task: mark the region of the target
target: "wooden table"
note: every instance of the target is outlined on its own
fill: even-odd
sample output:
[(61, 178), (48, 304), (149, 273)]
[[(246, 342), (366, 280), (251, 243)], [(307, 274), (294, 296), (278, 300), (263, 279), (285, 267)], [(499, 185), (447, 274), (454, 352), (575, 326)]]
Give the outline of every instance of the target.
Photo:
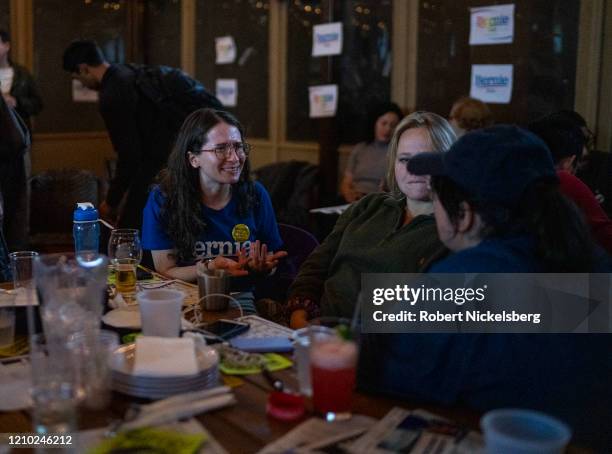
[[(242, 377), (243, 383), (233, 389), (237, 401), (235, 405), (197, 416), (197, 418), (225, 449), (231, 453), (248, 453), (255, 452), (286, 433), (304, 420), (291, 423), (283, 422), (267, 417), (265, 409), (271, 387), (261, 374)], [(356, 393), (353, 402), (353, 413), (381, 418), (394, 406), (410, 409), (420, 408), (454, 421), (468, 428), (478, 430), (480, 414), (466, 408), (425, 405), (408, 401), (401, 401)], [(79, 415), (79, 429), (89, 429), (107, 426), (111, 421), (122, 417), (130, 404), (134, 402), (147, 402), (118, 393), (114, 393), (110, 408), (101, 412), (81, 411)], [(27, 410), (26, 411), (0, 412), (0, 433), (18, 433), (31, 432), (31, 421)], [(294, 389), (298, 388), (295, 370), (293, 368), (275, 372), (274, 376), (284, 381), (286, 385)], [(585, 453), (591, 451), (571, 446), (567, 453)], [(21, 449), (15, 453), (25, 453), (29, 451)], [(314, 415), (308, 413), (304, 419)], [(2, 391), (0, 386), (0, 398), (2, 398)], [(0, 287), (8, 288), (5, 284)]]
[[(237, 401), (235, 405), (198, 416), (196, 417), (229, 453), (248, 453), (257, 451), (267, 444), (283, 435), (302, 421), (287, 423), (267, 417), (265, 411), (267, 400), (271, 387), (261, 374), (242, 377), (244, 383), (232, 389)], [(412, 405), (408, 402), (398, 402), (387, 399), (355, 393), (353, 412), (381, 418), (394, 406), (409, 408), (422, 408), (462, 423), (473, 429), (477, 429), (479, 415), (464, 409)], [(121, 417), (130, 403), (144, 401), (114, 392), (110, 408), (102, 412), (80, 411), (79, 416), (79, 429), (87, 429), (106, 426), (112, 420)], [(0, 432), (31, 432), (31, 420), (26, 410), (16, 412), (0, 412)], [(296, 374), (292, 368), (287, 370), (275, 372), (274, 376), (280, 378), (289, 386), (297, 388)], [(310, 412), (305, 418), (312, 416)], [(28, 452), (22, 450), (14, 452)]]

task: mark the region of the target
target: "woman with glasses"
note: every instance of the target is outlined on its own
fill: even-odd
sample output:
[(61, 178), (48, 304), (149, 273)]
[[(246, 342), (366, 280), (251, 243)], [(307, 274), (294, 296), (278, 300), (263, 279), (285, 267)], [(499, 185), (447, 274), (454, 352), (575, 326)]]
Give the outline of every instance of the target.
[[(159, 175), (159, 185), (152, 189), (144, 213), (142, 247), (151, 250), (156, 271), (169, 277), (190, 281), (196, 281), (196, 260), (204, 260), (208, 270), (224, 269), (234, 276), (268, 274), (287, 253), (279, 250), (282, 244), (270, 198), (263, 186), (250, 180), (249, 144), (244, 141), (244, 131), (237, 119), (227, 112), (210, 109), (200, 109), (189, 115), (180, 129), (174, 148), (169, 157), (167, 167)], [(251, 278), (233, 280), (233, 290), (247, 290), (252, 284)]]

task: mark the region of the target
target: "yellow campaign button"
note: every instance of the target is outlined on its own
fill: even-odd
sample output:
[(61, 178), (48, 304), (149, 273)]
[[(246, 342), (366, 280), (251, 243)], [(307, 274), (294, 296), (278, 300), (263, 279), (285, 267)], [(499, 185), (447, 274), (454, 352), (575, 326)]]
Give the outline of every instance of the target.
[(234, 240), (239, 242), (243, 242), (248, 240), (250, 235), (250, 230), (248, 226), (244, 224), (238, 224), (233, 227), (232, 232), (232, 236)]

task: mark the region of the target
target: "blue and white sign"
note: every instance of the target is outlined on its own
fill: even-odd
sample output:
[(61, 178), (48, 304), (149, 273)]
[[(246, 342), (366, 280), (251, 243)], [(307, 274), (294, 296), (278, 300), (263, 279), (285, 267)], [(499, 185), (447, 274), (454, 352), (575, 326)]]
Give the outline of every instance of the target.
[(470, 96), (487, 103), (510, 103), (512, 94), (513, 80), (513, 65), (472, 65)]
[(513, 43), (514, 33), (514, 16), (515, 4), (506, 4), (504, 5), (495, 5), (484, 7), (471, 8), (470, 21), (470, 32), (469, 45), (483, 45)]
[(216, 79), (216, 96), (224, 106), (233, 107), (237, 105), (238, 88), (236, 79)]
[(318, 56), (339, 55), (342, 51), (343, 39), (342, 22), (336, 22), (334, 23), (330, 23), (313, 26), (313, 35), (312, 56)]

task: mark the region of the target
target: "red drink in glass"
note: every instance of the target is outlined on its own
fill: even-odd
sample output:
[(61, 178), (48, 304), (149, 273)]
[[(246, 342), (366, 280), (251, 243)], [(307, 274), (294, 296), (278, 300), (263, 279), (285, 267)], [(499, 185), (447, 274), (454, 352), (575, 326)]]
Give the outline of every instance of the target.
[(311, 345), (310, 359), (313, 402), (315, 410), (326, 415), (330, 413), (350, 415), (353, 390), (355, 386), (355, 381), (357, 357), (357, 345), (353, 342), (334, 337), (316, 342)]

